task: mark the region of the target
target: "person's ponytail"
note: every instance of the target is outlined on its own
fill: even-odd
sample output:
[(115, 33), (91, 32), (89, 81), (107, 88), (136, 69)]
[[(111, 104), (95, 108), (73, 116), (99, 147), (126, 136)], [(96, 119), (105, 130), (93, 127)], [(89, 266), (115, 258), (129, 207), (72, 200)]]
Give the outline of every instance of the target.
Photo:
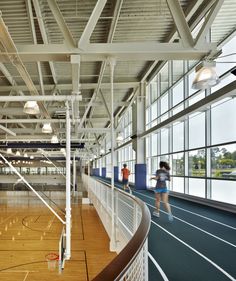
[(160, 161), (159, 165), (161, 169), (163, 166), (165, 169), (169, 171), (170, 169), (170, 167), (168, 163), (163, 161)]

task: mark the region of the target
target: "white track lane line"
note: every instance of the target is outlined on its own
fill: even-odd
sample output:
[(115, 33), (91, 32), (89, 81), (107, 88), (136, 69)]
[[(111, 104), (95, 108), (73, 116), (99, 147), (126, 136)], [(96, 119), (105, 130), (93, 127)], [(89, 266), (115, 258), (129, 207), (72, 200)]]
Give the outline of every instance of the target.
[[(172, 208), (173, 207), (181, 210), (192, 214), (200, 217), (213, 222), (224, 226), (234, 230), (236, 230), (236, 228), (231, 226), (218, 221), (212, 219), (196, 213), (190, 211), (174, 205), (170, 204)], [(143, 196), (153, 200), (155, 201), (155, 198), (146, 195), (136, 191), (133, 192)]]
[[(228, 241), (221, 238), (211, 233), (204, 230), (203, 229), (196, 226), (186, 221), (181, 219), (176, 216), (172, 216), (176, 219), (196, 229), (210, 236), (211, 236), (216, 239), (220, 240), (220, 241), (225, 243), (231, 246), (236, 248), (236, 245), (231, 243), (232, 242), (228, 242)], [(154, 206), (148, 203), (145, 204), (149, 206), (151, 206), (149, 207), (155, 208)], [(166, 214), (167, 214), (167, 212), (160, 210), (160, 212), (162, 212)]]
[(222, 268), (204, 255), (195, 249), (185, 242), (174, 235), (158, 224), (156, 222), (152, 221), (153, 225), (154, 224), (168, 234), (181, 243), (200, 256), (215, 267), (217, 269), (230, 279), (230, 280), (235, 281), (235, 278), (228, 273)]
[(151, 254), (148, 252), (148, 256), (153, 263), (154, 264), (161, 275), (164, 281), (169, 281), (169, 280), (164, 272), (160, 266)]

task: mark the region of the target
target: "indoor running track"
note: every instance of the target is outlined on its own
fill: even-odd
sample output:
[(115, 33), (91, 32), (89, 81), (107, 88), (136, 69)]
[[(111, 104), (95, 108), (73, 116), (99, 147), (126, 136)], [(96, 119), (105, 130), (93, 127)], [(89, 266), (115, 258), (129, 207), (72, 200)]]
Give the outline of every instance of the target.
[[(170, 197), (170, 202), (174, 218), (174, 222), (169, 222), (167, 215), (163, 210), (163, 206), (161, 206), (161, 211), (160, 218), (152, 217), (152, 221), (150, 231), (148, 236), (149, 258), (149, 281), (157, 281), (161, 280), (170, 281), (221, 281), (236, 280), (236, 215), (213, 208), (184, 200)], [(155, 201), (153, 192), (148, 190), (137, 191), (133, 190), (133, 195), (137, 196), (146, 203), (151, 213), (153, 212)], [(115, 185), (120, 188), (120, 184)]]
[[(170, 197), (170, 202), (174, 218), (174, 222), (169, 222), (165, 212), (161, 211), (160, 219), (152, 216), (151, 228), (148, 237), (149, 247), (149, 281), (167, 280), (174, 281), (217, 281), (236, 280), (236, 215), (177, 198)], [(155, 200), (153, 192), (149, 191), (133, 191), (134, 195), (145, 201), (151, 213), (153, 212)], [(162, 211), (164, 206), (161, 206)]]

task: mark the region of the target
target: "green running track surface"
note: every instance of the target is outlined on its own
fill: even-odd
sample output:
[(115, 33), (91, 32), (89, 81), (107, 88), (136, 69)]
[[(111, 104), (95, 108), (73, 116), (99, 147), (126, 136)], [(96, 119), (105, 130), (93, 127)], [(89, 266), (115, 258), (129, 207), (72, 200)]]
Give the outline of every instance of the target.
[[(155, 259), (154, 263), (149, 257), (149, 281), (169, 280), (170, 281), (221, 281), (236, 280), (236, 215), (206, 206), (170, 196), (170, 202), (174, 218), (174, 222), (169, 222), (161, 204), (161, 209), (160, 218), (152, 217), (152, 221), (150, 231), (148, 237), (148, 247), (150, 255)], [(154, 192), (147, 190), (137, 191), (133, 190), (133, 194), (142, 200), (146, 203), (151, 213), (154, 211)], [(161, 276), (158, 266), (164, 272)], [(114, 184), (119, 188), (121, 188), (121, 184)]]

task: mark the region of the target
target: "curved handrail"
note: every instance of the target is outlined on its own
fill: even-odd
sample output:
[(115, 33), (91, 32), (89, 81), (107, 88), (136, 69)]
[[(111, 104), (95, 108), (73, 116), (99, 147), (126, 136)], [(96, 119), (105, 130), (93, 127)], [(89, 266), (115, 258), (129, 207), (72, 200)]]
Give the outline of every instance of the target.
[[(126, 195), (129, 196), (138, 204), (140, 208), (142, 213), (142, 217), (139, 226), (137, 230), (132, 238), (119, 254), (104, 268), (97, 276), (92, 279), (92, 281), (112, 281), (117, 280), (123, 276), (127, 270), (139, 253), (145, 242), (150, 228), (151, 220), (149, 209), (147, 207), (144, 202), (137, 198), (128, 194)], [(104, 184), (110, 187), (109, 184), (102, 182)], [(116, 190), (120, 192), (119, 188)]]

